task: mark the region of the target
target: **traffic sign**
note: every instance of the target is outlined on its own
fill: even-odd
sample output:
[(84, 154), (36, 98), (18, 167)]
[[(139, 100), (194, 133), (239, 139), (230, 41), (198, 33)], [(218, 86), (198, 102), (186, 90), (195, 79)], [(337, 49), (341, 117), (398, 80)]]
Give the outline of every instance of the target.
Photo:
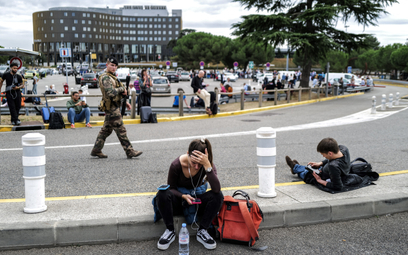
[(270, 62), (266, 63), (266, 67), (268, 67), (268, 68), (272, 65), (269, 63)]
[(348, 73), (352, 73), (352, 66), (348, 66), (347, 71)]
[(10, 61), (10, 66), (13, 62), (14, 63), (18, 64), (18, 69), (20, 69), (23, 65), (22, 61), (21, 59), (17, 57), (13, 57)]
[(60, 48), (59, 51), (60, 49), (59, 53), (60, 51), (60, 55), (61, 59), (63, 57), (71, 57), (71, 49), (69, 48)]
[(205, 65), (204, 61), (201, 61), (200, 64), (200, 66), (204, 66)]
[(238, 67), (238, 62), (235, 62), (233, 63), (234, 67)]
[(170, 61), (166, 61), (166, 66), (170, 66), (171, 62)]
[(253, 61), (249, 61), (249, 67), (251, 70), (254, 66), (254, 62)]
[(178, 63), (177, 62), (173, 62), (173, 67), (177, 67), (178, 65)]

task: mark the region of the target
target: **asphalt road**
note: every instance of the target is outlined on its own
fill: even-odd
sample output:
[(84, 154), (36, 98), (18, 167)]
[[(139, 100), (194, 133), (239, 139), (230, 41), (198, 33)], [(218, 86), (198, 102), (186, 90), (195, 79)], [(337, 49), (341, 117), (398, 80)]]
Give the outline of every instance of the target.
[[(408, 254), (408, 213), (401, 213), (399, 214), (387, 215), (365, 219), (355, 220), (347, 222), (339, 222), (287, 228), (279, 228), (260, 231), (260, 241), (257, 242), (256, 246), (268, 245), (268, 249), (257, 254), (351, 254), (364, 254), (379, 255), (388, 254), (397, 255)], [(0, 252), (0, 254), (11, 255), (29, 254), (34, 255), (62, 254), (66, 255), (71, 254), (96, 254), (100, 255), (109, 254), (177, 254), (178, 250), (178, 244), (177, 239), (166, 252), (160, 251), (156, 248), (157, 240), (123, 243), (117, 244), (74, 246), (36, 249)], [(206, 250), (193, 236), (190, 240), (190, 254), (250, 254), (255, 253), (245, 246), (217, 242), (217, 248), (214, 250)]]
[[(190, 138), (182, 139), (178, 138), (219, 134), (228, 134), (234, 132), (253, 131), (261, 127), (283, 128), (294, 125), (311, 123), (346, 116), (370, 108), (372, 95), (376, 95), (378, 102), (382, 93), (394, 93), (398, 91), (403, 95), (408, 94), (408, 89), (399, 87), (388, 87), (384, 89), (378, 88), (364, 95), (306, 105), (237, 116), (188, 121), (166, 122), (155, 124), (127, 125), (128, 136), (136, 149), (144, 152), (139, 158), (128, 160), (114, 133), (108, 139), (103, 152), (108, 155), (109, 159), (96, 159), (89, 156), (100, 127), (90, 129), (44, 130), (38, 132), (44, 134), (46, 138), (46, 151), (47, 162), (46, 167), (45, 192), (47, 197), (148, 192), (155, 191), (158, 186), (166, 182), (168, 169), (172, 161), (187, 150)], [(386, 172), (407, 169), (408, 164), (406, 127), (408, 123), (408, 111), (401, 111), (389, 117), (373, 121), (350, 125), (281, 132), (277, 132), (277, 156), (276, 183), (299, 181), (297, 177), (290, 174), (289, 169), (286, 165), (284, 157), (288, 155), (302, 163), (323, 159), (316, 151), (317, 144), (323, 137), (334, 137), (339, 143), (348, 146), (352, 158), (362, 157), (368, 160), (376, 172)], [(223, 187), (233, 187), (259, 184), (256, 151), (256, 136), (252, 135), (228, 136), (210, 138), (213, 147), (214, 161)], [(22, 150), (7, 150), (15, 148), (21, 149), (21, 137), (28, 132), (16, 132), (0, 133), (0, 157), (2, 164), (0, 171), (0, 199), (17, 198), (24, 198), (24, 182), (22, 176)], [(174, 140), (160, 140), (174, 137)]]

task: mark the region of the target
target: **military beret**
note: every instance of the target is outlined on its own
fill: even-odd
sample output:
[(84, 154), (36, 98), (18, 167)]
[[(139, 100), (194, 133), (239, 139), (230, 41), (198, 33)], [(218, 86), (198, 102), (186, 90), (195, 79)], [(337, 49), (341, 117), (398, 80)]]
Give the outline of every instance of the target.
[(108, 60), (109, 62), (114, 64), (118, 66), (118, 62), (116, 58), (112, 57), (108, 58)]

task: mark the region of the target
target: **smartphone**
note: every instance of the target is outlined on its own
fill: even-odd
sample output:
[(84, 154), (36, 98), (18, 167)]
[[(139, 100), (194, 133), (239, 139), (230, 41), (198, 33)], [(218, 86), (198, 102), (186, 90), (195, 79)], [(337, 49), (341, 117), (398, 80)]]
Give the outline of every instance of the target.
[(171, 186), (167, 184), (163, 184), (165, 185), (161, 185), (156, 189), (161, 190), (166, 190)]
[(307, 165), (306, 167), (306, 171), (307, 170), (311, 172), (315, 172), (316, 174), (320, 174), (320, 171), (316, 169), (312, 168), (312, 166), (311, 165)]
[(201, 204), (201, 199), (197, 198), (193, 200), (192, 203), (193, 204)]

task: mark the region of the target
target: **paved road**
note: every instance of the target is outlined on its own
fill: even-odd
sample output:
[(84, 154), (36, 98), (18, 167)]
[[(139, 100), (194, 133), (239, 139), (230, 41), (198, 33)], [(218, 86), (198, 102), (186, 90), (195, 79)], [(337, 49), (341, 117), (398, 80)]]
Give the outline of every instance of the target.
[[(46, 150), (47, 159), (46, 172), (46, 197), (146, 192), (151, 192), (167, 180), (168, 167), (175, 158), (186, 152), (191, 139), (177, 139), (189, 136), (205, 136), (217, 134), (229, 134), (235, 132), (253, 131), (261, 127), (283, 128), (299, 124), (306, 124), (345, 116), (370, 108), (371, 98), (375, 94), (379, 99), (381, 94), (400, 91), (402, 95), (408, 94), (408, 89), (397, 87), (389, 87), (385, 89), (379, 89), (361, 96), (250, 114), (221, 118), (137, 125), (127, 125), (128, 134), (135, 148), (145, 153), (138, 158), (128, 161), (114, 133), (107, 140), (107, 144), (103, 151), (109, 156), (108, 160), (91, 158), (89, 154), (100, 128), (68, 130), (44, 130), (39, 132), (46, 136), (46, 146), (57, 146)], [(290, 174), (284, 159), (284, 155), (289, 155), (303, 163), (323, 159), (316, 151), (316, 144), (324, 137), (334, 137), (342, 144), (347, 145), (353, 158), (360, 156), (365, 158), (372, 164), (375, 171), (386, 172), (407, 169), (408, 161), (406, 145), (408, 141), (405, 130), (408, 123), (408, 111), (401, 111), (387, 118), (357, 124), (292, 131), (282, 131), (277, 133), (277, 154), (276, 183), (298, 181), (298, 178)], [(210, 138), (214, 151), (214, 160), (223, 187), (231, 187), (258, 184), (258, 176), (255, 134), (217, 137)], [(1, 148), (0, 155), (2, 166), (0, 170), (0, 199), (24, 198), (24, 184), (22, 176), (21, 150), (6, 150), (21, 147), (21, 138), (26, 132), (19, 132), (0, 133)], [(160, 139), (175, 138), (169, 142)]]
[[(388, 215), (365, 219), (349, 221), (288, 228), (279, 228), (260, 231), (260, 240), (256, 245), (267, 245), (269, 248), (261, 254), (370, 254), (375, 255), (390, 254), (397, 255), (408, 254), (408, 213), (399, 213), (401, 214)], [(32, 254), (30, 255), (67, 254), (100, 254), (98, 255), (111, 254), (177, 254), (178, 250), (178, 245), (177, 241), (172, 244), (166, 252), (159, 251), (156, 247), (157, 240), (153, 240), (142, 242), (133, 242), (116, 244), (75, 246), (0, 252), (0, 254), (9, 255)], [(218, 241), (216, 251), (208, 251), (192, 237), (190, 241), (190, 254), (250, 254), (254, 253), (244, 246), (222, 243)]]

